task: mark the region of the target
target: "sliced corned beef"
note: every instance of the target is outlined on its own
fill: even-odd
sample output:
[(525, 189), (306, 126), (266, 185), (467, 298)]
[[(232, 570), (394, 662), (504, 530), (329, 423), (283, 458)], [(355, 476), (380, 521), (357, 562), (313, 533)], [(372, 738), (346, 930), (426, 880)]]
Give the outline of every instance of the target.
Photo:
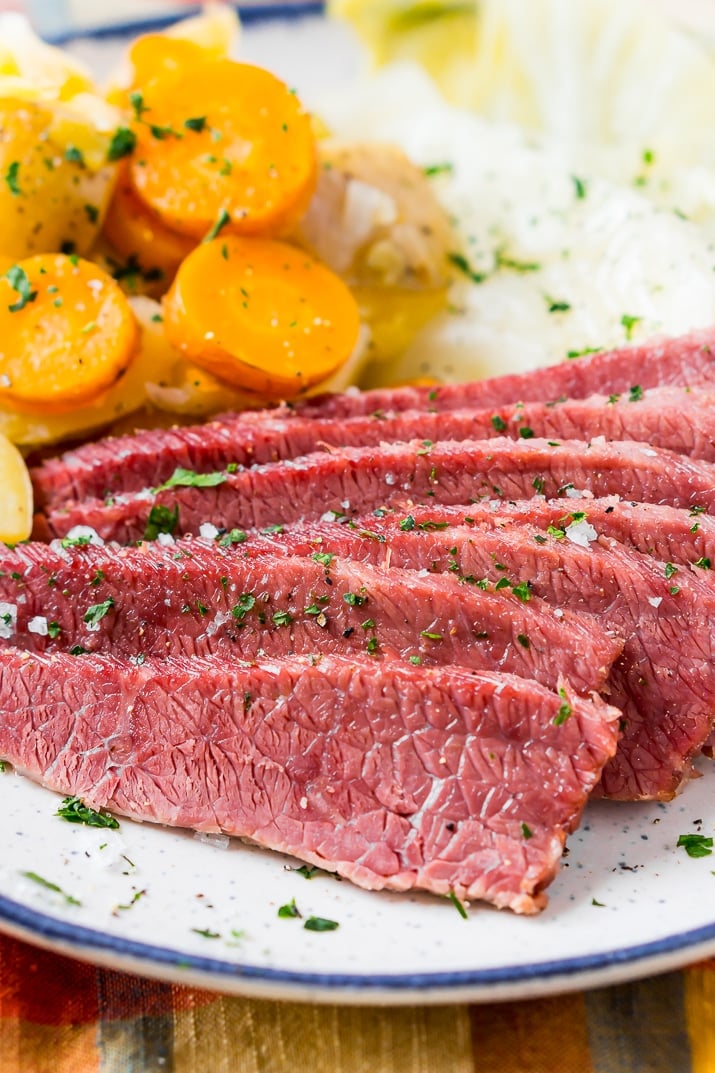
[(587, 439), (602, 435), (608, 439), (641, 441), (704, 460), (715, 461), (715, 392), (672, 387), (607, 396), (599, 395), (581, 399), (509, 404), (490, 408), (439, 412), (409, 411), (375, 414), (345, 419), (272, 416), (270, 410), (260, 422), (248, 422), (239, 415), (192, 428), (157, 429), (89, 444), (47, 461), (32, 472), (37, 502), (49, 510), (86, 497), (100, 498), (162, 485), (180, 468), (201, 474), (292, 458), (326, 447), (356, 447), (411, 440), (472, 440), (507, 435), (519, 438)]
[(81, 797), (88, 805), (149, 821), (243, 837), (336, 872), (369, 889), (422, 890), (479, 900), (531, 914), (545, 905), (543, 890), (555, 874), (566, 834), (576, 825), (588, 794), (616, 745), (619, 712), (600, 701), (549, 692), (535, 683), (507, 675), (465, 675), (448, 669), (428, 670), (337, 659), (266, 661), (251, 665), (219, 660), (170, 660), (138, 666), (112, 658), (42, 655), (0, 650), (0, 754), (19, 769), (61, 793)]
[(123, 543), (137, 542), (161, 527), (178, 534), (196, 532), (208, 521), (218, 527), (261, 527), (277, 523), (318, 518), (327, 513), (352, 516), (384, 506), (414, 502), (452, 504), (497, 497), (509, 500), (543, 493), (550, 496), (585, 490), (599, 496), (616, 493), (632, 499), (689, 507), (697, 503), (709, 509), (715, 502), (715, 466), (663, 450), (633, 442), (517, 440), (502, 438), (489, 441), (439, 442), (431, 445), (420, 442), (365, 448), (343, 448), (330, 454), (321, 453), (226, 474), (210, 487), (176, 487), (121, 496), (109, 505), (95, 499), (38, 517), (35, 536), (65, 536), (78, 525), (92, 527), (102, 538)]
[(291, 527), (280, 535), (256, 537), (245, 546), (257, 556), (269, 551), (309, 554), (317, 549), (376, 565), (446, 573), (462, 580), (469, 590), (483, 587), (511, 589), (522, 601), (537, 596), (559, 607), (589, 613), (625, 640), (625, 649), (613, 667), (606, 686), (609, 701), (623, 710), (625, 731), (617, 753), (603, 773), (602, 792), (616, 799), (670, 798), (691, 773), (692, 761), (709, 737), (715, 718), (715, 641), (710, 630), (715, 619), (715, 591), (702, 569), (692, 573), (671, 568), (612, 540), (607, 550), (596, 543), (596, 531), (585, 519), (562, 521), (563, 529), (553, 527), (550, 536), (537, 527), (524, 525), (482, 531), (466, 525), (441, 528), (438, 522), (418, 523), (413, 515), (370, 518), (357, 528), (330, 522)]
[[(409, 509), (417, 530), (443, 529), (462, 524), (481, 529), (534, 526), (542, 530), (542, 536), (548, 535), (548, 526), (564, 534), (574, 522), (584, 520), (596, 530), (600, 544), (606, 548), (612, 540), (629, 546), (663, 564), (690, 566), (702, 578), (702, 572), (715, 568), (715, 518), (705, 513), (702, 505), (687, 510), (659, 504), (624, 500), (614, 496), (599, 498), (585, 496), (580, 498), (545, 500), (541, 497), (509, 501), (493, 500), (462, 506), (416, 506)], [(384, 514), (385, 525), (391, 520), (397, 529), (406, 516), (404, 511), (391, 511)], [(360, 528), (370, 528), (375, 518), (369, 515), (354, 522)], [(667, 574), (675, 576), (671, 566)]]
[(126, 656), (202, 655), (212, 653), (241, 658), (329, 652), (373, 655), (374, 660), (400, 658), (430, 664), (454, 663), (477, 669), (502, 670), (534, 677), (552, 687), (564, 676), (580, 694), (601, 687), (623, 643), (594, 628), (589, 617), (567, 612), (559, 617), (549, 605), (533, 599), (527, 605), (511, 592), (465, 591), (454, 578), (420, 577), (408, 571), (386, 571), (317, 553), (315, 559), (265, 554), (252, 559), (238, 547), (222, 547), (199, 540), (175, 545), (146, 544), (139, 548), (63, 548), (38, 544), (23, 546), (0, 555), (0, 608), (9, 609), (11, 623), (0, 630), (4, 642), (36, 650), (99, 651)]
[(674, 338), (657, 338), (642, 344), (585, 356), (528, 372), (466, 383), (424, 387), (389, 388), (363, 392), (354, 391), (307, 400), (295, 409), (304, 416), (348, 417), (380, 410), (415, 409), (451, 409), (473, 406), (483, 407), (532, 400), (551, 401), (565, 395), (574, 398), (597, 394), (628, 393), (633, 386), (646, 388), (670, 385), (693, 385), (715, 379), (715, 330), (707, 329)]

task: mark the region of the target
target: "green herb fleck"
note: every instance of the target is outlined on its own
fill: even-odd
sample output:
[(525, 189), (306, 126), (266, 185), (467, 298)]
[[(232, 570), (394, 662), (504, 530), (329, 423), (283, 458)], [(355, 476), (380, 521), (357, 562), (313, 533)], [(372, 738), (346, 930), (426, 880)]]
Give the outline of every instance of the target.
[(110, 611), (115, 605), (114, 599), (111, 597), (100, 603), (91, 606), (83, 616), (84, 622), (92, 626), (98, 624)]
[(10, 192), (14, 196), (18, 196), (22, 193), (19, 184), (19, 175), (20, 161), (17, 160), (10, 163), (4, 176), (4, 180)]
[(316, 932), (326, 932), (333, 931), (339, 928), (339, 923), (335, 921), (326, 918), (310, 916), (305, 922), (303, 926), (305, 930)]
[(185, 128), (191, 131), (199, 133), (205, 129), (207, 121), (207, 116), (200, 116), (186, 119), (183, 124)]
[(242, 622), (246, 615), (254, 608), (256, 601), (255, 596), (250, 593), (243, 593), (239, 598), (238, 602), (232, 611), (233, 617)]
[(5, 273), (5, 277), (18, 295), (18, 300), (12, 304), (8, 306), (9, 311), (14, 313), (20, 311), (28, 304), (34, 301), (37, 296), (37, 291), (32, 291), (29, 279), (24, 269), (18, 265), (14, 265)]
[(277, 916), (284, 919), (293, 918), (301, 918), (302, 915), (296, 905), (295, 898), (293, 898), (290, 903), (280, 906), (277, 912)]
[(126, 127), (119, 127), (114, 133), (110, 142), (107, 155), (109, 161), (114, 162), (132, 153), (136, 146), (136, 135), (132, 130)]
[(698, 834), (681, 834), (678, 838), (676, 846), (680, 848), (684, 848), (689, 857), (694, 858), (701, 858), (711, 855), (713, 851), (713, 838)]
[(119, 828), (119, 823), (112, 815), (95, 810), (83, 804), (80, 797), (65, 797), (55, 815), (64, 819), (71, 823), (100, 828), (115, 829)]
[(450, 891), (448, 898), (459, 914), (462, 919), (467, 920), (468, 918), (467, 910), (463, 904), (453, 891)]
[(226, 481), (226, 475), (222, 472), (216, 472), (201, 474), (178, 466), (171, 477), (162, 485), (155, 489), (154, 493), (177, 487), (197, 487), (201, 488), (218, 486)]
[(495, 431), (502, 432), (507, 429), (507, 424), (501, 416), (496, 414), (491, 417), (491, 423)]
[(231, 221), (230, 215), (226, 209), (222, 208), (215, 223), (206, 235), (203, 240), (204, 243), (210, 242), (217, 237), (220, 233)]
[(58, 894), (64, 899), (67, 905), (81, 906), (82, 902), (65, 892), (61, 887), (32, 871), (26, 871), (21, 873), (22, 876), (43, 887), (46, 889)]

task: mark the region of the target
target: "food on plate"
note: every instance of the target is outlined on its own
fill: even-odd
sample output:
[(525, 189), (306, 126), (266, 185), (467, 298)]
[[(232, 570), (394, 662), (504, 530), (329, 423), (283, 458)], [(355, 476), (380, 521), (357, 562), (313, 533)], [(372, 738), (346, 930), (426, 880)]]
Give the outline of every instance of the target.
[[(588, 793), (617, 742), (618, 711), (599, 700), (552, 692), (531, 681), (505, 674), (468, 674), (452, 669), (427, 669), (329, 657), (255, 662), (173, 659), (137, 665), (111, 657), (31, 654), (6, 650), (0, 653), (0, 751), (19, 768), (57, 790), (138, 818), (210, 831), (225, 831), (331, 869), (370, 889), (427, 890), (454, 898), (481, 898), (522, 913), (534, 913), (546, 903), (542, 890), (555, 873), (566, 835), (577, 823)], [(45, 743), (40, 751), (34, 743), (39, 734)]]
[[(136, 818), (245, 837), (339, 873), (370, 889), (424, 890), (530, 913), (542, 908), (564, 844), (588, 797), (667, 801), (682, 789), (714, 742), (715, 662), (712, 646), (715, 485), (715, 253), (707, 234), (706, 191), (692, 197), (697, 223), (672, 210), (671, 192), (651, 188), (668, 170), (667, 115), (644, 124), (653, 145), (601, 129), (612, 103), (601, 102), (581, 158), (568, 121), (557, 141), (555, 111), (530, 96), (515, 5), (486, 2), (476, 17), (470, 5), (414, 5), (361, 12), (389, 54), (395, 33), (453, 88), (470, 47), (476, 54), (461, 92), (492, 116), (500, 92), (505, 115), (544, 129), (537, 133), (453, 108), (415, 67), (396, 67), (309, 110), (271, 73), (230, 58), (238, 23), (225, 8), (134, 42), (104, 102), (88, 79), (20, 34), (18, 55), (40, 56), (50, 75), (0, 74), (0, 214), (8, 212), (7, 248), (0, 255), (0, 538), (13, 546), (0, 553), (0, 756), (53, 789)], [(119, 433), (25, 466), (17, 449), (86, 435), (104, 427)], [(456, 60), (435, 37), (446, 24), (466, 28)], [(612, 0), (594, 0), (571, 26), (596, 28)], [(662, 53), (674, 71), (687, 50), (664, 33)], [(560, 9), (562, 0), (537, 0), (524, 22)], [(532, 85), (556, 85), (537, 56)], [(620, 42), (633, 24), (631, 8), (612, 31)], [(62, 159), (51, 169), (41, 154), (50, 143)], [(505, 62), (492, 72), (497, 42)]]
[(283, 242), (272, 240), (247, 240), (229, 235), (201, 244), (183, 262), (164, 304), (164, 319), (167, 336), (180, 352), (225, 382), (265, 398), (293, 397), (327, 378), (344, 364), (359, 342), (360, 316), (355, 300), (344, 282), (312, 257)]
[[(594, 628), (590, 619), (569, 611), (560, 614), (537, 598), (525, 600), (504, 589), (466, 591), (451, 576), (425, 579), (397, 568), (389, 573), (327, 553), (286, 554), (260, 540), (247, 551), (209, 541), (148, 544), (119, 554), (113, 549), (54, 549), (43, 544), (2, 557), (5, 576), (0, 581), (4, 607), (13, 609), (6, 639), (27, 648), (108, 652), (128, 657), (217, 654), (245, 659), (325, 652), (428, 665), (455, 665), (470, 669), (503, 670), (532, 678), (554, 689), (565, 675), (582, 696), (602, 688), (623, 643)], [(72, 546), (83, 539), (80, 527), (67, 543)], [(48, 594), (47, 576), (56, 579)], [(514, 644), (515, 635), (526, 641)]]
[(138, 342), (138, 332), (132, 309), (118, 285), (90, 262), (73, 255), (45, 254), (19, 261), (0, 278), (0, 334), (3, 348), (0, 357), (0, 403), (12, 409), (57, 412), (88, 402), (114, 384), (134, 357)]
[(290, 88), (266, 70), (227, 60), (207, 60), (191, 66), (189, 78), (183, 69), (153, 77), (145, 86), (140, 101), (135, 97), (137, 147), (129, 166), (131, 182), (142, 200), (174, 230), (201, 239), (224, 213), (226, 232), (259, 235), (286, 234), (305, 211), (315, 186), (317, 167), (315, 143), (310, 117)]
[[(290, 407), (222, 416), (208, 424), (162, 431), (151, 430), (120, 438), (100, 440), (50, 459), (32, 472), (35, 487), (44, 508), (59, 507), (73, 500), (139, 490), (165, 482), (177, 467), (204, 472), (222, 470), (230, 463), (246, 465), (306, 454), (321, 442), (348, 445), (381, 441), (389, 436), (373, 437), (377, 422), (396, 440), (404, 428), (415, 429), (411, 439), (426, 434), (442, 413), (469, 408), (469, 412), (512, 405), (522, 409), (513, 399), (542, 401), (548, 410), (556, 408), (549, 401), (579, 409), (578, 400), (605, 393), (625, 418), (655, 434), (649, 390), (659, 385), (687, 387), (690, 382), (703, 385), (695, 396), (695, 408), (715, 376), (715, 331), (594, 355), (528, 374), (453, 385), (409, 387), (328, 395)], [(682, 421), (662, 432), (669, 448), (686, 453), (696, 453), (688, 449), (691, 433)], [(403, 411), (421, 412), (425, 423), (418, 432), (414, 424), (401, 425)], [(594, 415), (616, 428), (607, 409), (597, 403)], [(646, 401), (645, 418), (625, 405), (625, 401)], [(489, 435), (505, 431), (489, 412)], [(698, 457), (708, 458), (706, 442), (701, 438), (697, 448)]]
[(350, 519), (372, 511), (427, 499), (445, 505), (468, 502), (476, 498), (528, 498), (535, 495), (560, 495), (572, 489), (585, 489), (598, 496), (618, 494), (631, 499), (653, 500), (681, 507), (715, 507), (715, 465), (631, 441), (579, 440), (510, 439), (503, 437), (488, 440), (396, 442), (373, 447), (349, 447), (313, 452), (294, 460), (265, 464), (234, 473), (232, 465), (214, 477), (209, 486), (197, 479), (171, 480), (157, 488), (62, 506), (37, 517), (36, 536), (65, 537), (76, 525), (89, 524), (102, 539), (127, 543), (143, 540), (152, 511), (170, 511), (174, 519), (172, 529), (177, 535), (195, 532), (202, 523), (219, 520), (222, 527), (257, 527), (328, 516)]
[(32, 529), (33, 507), (33, 491), (29, 473), (20, 453), (12, 443), (0, 434), (0, 489), (2, 489), (2, 508), (0, 512), (0, 541), (11, 544), (28, 539)]

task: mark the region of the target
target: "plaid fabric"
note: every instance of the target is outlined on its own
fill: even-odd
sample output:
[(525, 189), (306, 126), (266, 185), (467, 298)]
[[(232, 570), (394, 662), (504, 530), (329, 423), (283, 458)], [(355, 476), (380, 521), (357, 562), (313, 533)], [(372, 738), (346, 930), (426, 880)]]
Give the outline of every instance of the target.
[(715, 1071), (715, 960), (660, 977), (590, 992), (516, 1003), (387, 1009), (303, 1005), (226, 997), (95, 968), (33, 948), (9, 938), (0, 938), (0, 1072), (9, 1073), (279, 1073), (302, 1068), (314, 1073), (700, 1073)]

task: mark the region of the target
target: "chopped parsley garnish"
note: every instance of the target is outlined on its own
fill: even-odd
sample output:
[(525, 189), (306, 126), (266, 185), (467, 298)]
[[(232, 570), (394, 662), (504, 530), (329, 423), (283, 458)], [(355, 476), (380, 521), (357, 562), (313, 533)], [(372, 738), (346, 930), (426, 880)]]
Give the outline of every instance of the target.
[(543, 477), (537, 475), (532, 482), (532, 486), (538, 494), (543, 494), (545, 486), (545, 481)]
[(99, 215), (99, 211), (98, 207), (89, 203), (83, 205), (83, 209), (90, 223), (94, 224), (97, 222)]
[(48, 890), (58, 894), (64, 899), (67, 905), (80, 906), (82, 903), (71, 895), (65, 892), (61, 887), (32, 871), (26, 871), (21, 873), (22, 876), (43, 887)]
[(80, 164), (79, 165), (84, 167), (84, 157), (82, 151), (77, 147), (72, 145), (68, 145), (65, 151), (65, 158), (68, 162)]
[(272, 619), (277, 628), (290, 625), (294, 620), (290, 613), (286, 611), (278, 611), (273, 614)]
[(131, 154), (134, 150), (136, 146), (136, 135), (132, 130), (126, 127), (119, 127), (114, 133), (110, 142), (107, 155), (109, 161), (113, 162)]
[(204, 938), (213, 940), (221, 938), (221, 933), (213, 931), (209, 929), (204, 929), (192, 928), (191, 931), (196, 934)]
[(634, 316), (627, 314), (623, 314), (620, 319), (620, 323), (624, 327), (627, 340), (631, 340), (634, 327), (643, 320), (641, 316)]
[(495, 431), (502, 432), (507, 429), (507, 424), (501, 416), (496, 414), (491, 417), (491, 423)]
[(280, 906), (277, 912), (277, 916), (284, 919), (295, 918), (301, 918), (302, 916), (295, 902), (295, 898), (293, 898), (290, 903)]
[(54, 620), (48, 623), (48, 636), (53, 640), (57, 639), (61, 633), (61, 628), (58, 622)]
[(311, 555), (311, 559), (315, 562), (328, 568), (331, 564), (336, 555), (330, 553), (326, 553), (316, 552)]
[(437, 175), (449, 173), (453, 172), (455, 166), (450, 162), (445, 162), (424, 166), (423, 171), (424, 175), (428, 177), (432, 177)]
[(586, 181), (576, 176), (571, 176), (574, 187), (575, 197), (578, 199), (585, 199), (587, 192), (587, 185)]
[(343, 594), (343, 599), (345, 603), (352, 607), (360, 607), (365, 605), (368, 601), (368, 597), (350, 592)]
[(697, 567), (701, 569), (708, 570), (711, 568), (711, 562), (710, 558), (706, 557), (701, 557), (693, 563), (693, 566)]
[(666, 579), (670, 579), (673, 576), (678, 572), (678, 568), (671, 562), (666, 562), (664, 569), (664, 575)]
[(129, 101), (134, 113), (134, 117), (136, 121), (141, 121), (143, 114), (150, 110), (144, 103), (143, 94), (138, 91), (130, 92)]
[(245, 618), (246, 614), (254, 608), (256, 601), (255, 596), (250, 593), (243, 593), (239, 598), (238, 602), (232, 611), (232, 615), (240, 622)]
[(521, 829), (522, 835), (525, 840), (531, 839), (533, 836), (533, 832), (529, 826), (525, 823), (521, 823)]
[(530, 649), (530, 642), (527, 636), (523, 634), (517, 634), (517, 640), (520, 645), (526, 649)]
[(115, 605), (114, 599), (111, 597), (100, 603), (91, 606), (83, 616), (84, 622), (90, 625), (96, 625), (110, 612)]
[(192, 117), (185, 120), (183, 125), (187, 129), (191, 131), (200, 133), (205, 129), (207, 121), (207, 116), (200, 116), (198, 117)]
[(95, 810), (83, 804), (80, 797), (65, 797), (55, 815), (64, 819), (71, 823), (81, 824), (93, 827), (112, 829), (119, 829), (119, 822), (112, 815)]
[(450, 891), (448, 898), (459, 914), (462, 919), (467, 920), (468, 916), (465, 906), (463, 904), (453, 891)]
[(414, 530), (416, 525), (414, 517), (409, 515), (400, 521), (399, 526), (400, 530), (404, 532), (408, 532)]
[(563, 301), (555, 301), (547, 298), (548, 306), (548, 313), (554, 313), (567, 312), (571, 310), (571, 306), (570, 303)]
[(512, 586), (512, 591), (517, 598), (524, 602), (528, 602), (531, 598), (531, 592), (528, 582), (521, 582), (518, 584)]
[(529, 439), (534, 437), (534, 430), (527, 426), (523, 426), (519, 428), (519, 434), (520, 438), (525, 439)]
[(450, 252), (447, 256), (448, 261), (474, 283), (478, 284), (483, 283), (487, 276), (474, 270), (465, 256), (458, 252)]
[(641, 401), (643, 398), (643, 389), (638, 385), (633, 385), (629, 390), (628, 402), (632, 402)]
[(431, 632), (426, 630), (420, 631), (420, 636), (430, 640), (437, 641), (443, 641), (443, 634), (436, 632)]
[(158, 492), (177, 487), (215, 487), (225, 482), (227, 478), (224, 472), (216, 472), (201, 474), (178, 466), (172, 475), (165, 483), (154, 491)]
[(19, 184), (19, 175), (20, 161), (17, 160), (10, 163), (4, 176), (4, 180), (10, 192), (14, 196), (18, 196), (22, 193)]
[(230, 223), (231, 219), (230, 215), (226, 209), (222, 208), (215, 223), (203, 239), (203, 242), (209, 242), (216, 238), (225, 227)]
[(422, 661), (420, 656), (416, 655), (409, 656), (409, 662), (416, 666), (420, 666)]
[(572, 714), (573, 710), (571, 705), (567, 702), (563, 702), (560, 706), (556, 715), (553, 720), (553, 724), (556, 726), (560, 726), (564, 724)]
[(335, 921), (326, 918), (311, 916), (305, 922), (303, 926), (305, 930), (317, 932), (326, 932), (333, 931), (339, 928), (339, 923)]
[(319, 875), (324, 874), (325, 871), (316, 866), (310, 866), (305, 864), (293, 870), (304, 877), (303, 878), (310, 880)]
[(151, 508), (145, 530), (144, 539), (148, 541), (155, 540), (160, 533), (169, 534), (173, 534), (178, 524), (179, 512), (178, 504), (173, 510), (163, 505), (156, 505)]
[(14, 313), (20, 311), (28, 304), (34, 301), (37, 296), (37, 290), (33, 291), (28, 277), (24, 269), (18, 265), (14, 265), (5, 273), (5, 277), (18, 295), (17, 301), (8, 306), (9, 311)]
[(77, 656), (87, 654), (87, 649), (79, 645), (73, 646), (70, 650), (70, 655)]
[(540, 263), (532, 262), (522, 262), (507, 256), (501, 251), (496, 251), (496, 264), (497, 268), (510, 270), (522, 273), (539, 271), (541, 267)]
[(569, 350), (566, 355), (568, 359), (574, 359), (596, 353), (600, 352), (603, 348), (601, 347), (586, 347), (579, 350)]
[(227, 534), (217, 536), (216, 539), (221, 547), (227, 547), (236, 544), (243, 544), (247, 539), (247, 534), (242, 530), (235, 528), (226, 533)]
[(699, 834), (681, 834), (678, 838), (676, 846), (680, 848), (684, 848), (689, 857), (694, 858), (701, 858), (711, 855), (713, 851), (713, 838)]

